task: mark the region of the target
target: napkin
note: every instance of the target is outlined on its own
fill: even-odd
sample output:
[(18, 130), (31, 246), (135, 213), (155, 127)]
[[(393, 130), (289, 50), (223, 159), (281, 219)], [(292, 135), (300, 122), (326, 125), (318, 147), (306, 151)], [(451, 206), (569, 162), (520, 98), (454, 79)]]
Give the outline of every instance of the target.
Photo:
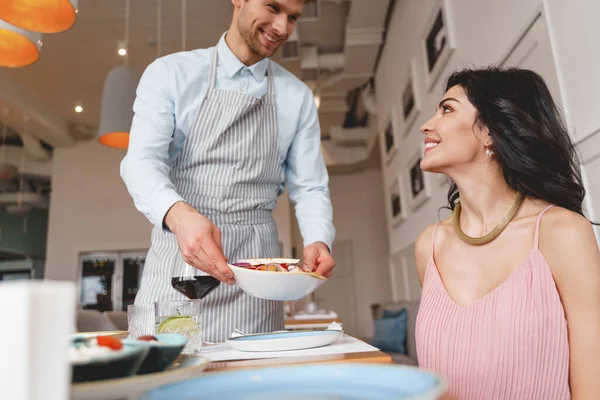
[(34, 281), (13, 281), (0, 283), (0, 317), (2, 321), (0, 332), (0, 397), (13, 400), (63, 400), (69, 398), (71, 374), (68, 358), (69, 335), (75, 331), (75, 284), (70, 282)]

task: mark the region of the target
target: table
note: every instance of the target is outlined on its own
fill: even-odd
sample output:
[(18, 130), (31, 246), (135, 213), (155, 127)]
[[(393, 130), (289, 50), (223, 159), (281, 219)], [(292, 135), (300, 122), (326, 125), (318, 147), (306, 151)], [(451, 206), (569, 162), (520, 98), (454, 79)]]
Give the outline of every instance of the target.
[(263, 359), (237, 360), (221, 361), (211, 362), (205, 371), (211, 372), (245, 368), (258, 368), (276, 366), (289, 365), (327, 363), (368, 363), (391, 364), (392, 360), (390, 356), (380, 351), (367, 352), (323, 355), (302, 357), (287, 357)]

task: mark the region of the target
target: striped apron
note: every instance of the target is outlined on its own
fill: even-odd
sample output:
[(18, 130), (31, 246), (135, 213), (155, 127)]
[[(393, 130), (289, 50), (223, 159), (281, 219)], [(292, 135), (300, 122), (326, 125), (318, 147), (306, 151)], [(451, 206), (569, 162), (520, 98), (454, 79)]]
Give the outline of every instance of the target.
[[(245, 258), (278, 257), (280, 252), (277, 228), (272, 214), (277, 198), (283, 190), (283, 173), (280, 166), (277, 123), (272, 74), (270, 63), (268, 69), (268, 94), (259, 99), (245, 94), (216, 89), (217, 51), (215, 47), (209, 74), (209, 86), (182, 148), (171, 169), (170, 177), (178, 192), (187, 202), (209, 218), (221, 231), (224, 253), (230, 262)], [(283, 329), (284, 315), (282, 302), (263, 300), (249, 296), (237, 285), (232, 286), (222, 283), (202, 301), (204, 340), (218, 343), (229, 337), (235, 328), (247, 333), (267, 332)], [(183, 295), (171, 287), (171, 278), (177, 276), (208, 275), (184, 262), (174, 234), (155, 227), (152, 232), (151, 245), (146, 261), (140, 288), (135, 300), (136, 304), (146, 304), (158, 301), (186, 299)]]

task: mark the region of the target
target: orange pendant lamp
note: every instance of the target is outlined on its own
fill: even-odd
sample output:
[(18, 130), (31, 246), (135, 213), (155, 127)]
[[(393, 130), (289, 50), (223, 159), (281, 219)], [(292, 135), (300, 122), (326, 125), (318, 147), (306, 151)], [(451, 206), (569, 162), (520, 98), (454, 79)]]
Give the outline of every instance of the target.
[(78, 8), (78, 0), (2, 0), (0, 3), (0, 18), (13, 25), (31, 31), (46, 33), (58, 33), (69, 29), (75, 24)]
[(31, 32), (12, 25), (0, 19), (0, 67), (10, 67), (15, 68), (22, 67), (35, 63), (39, 58), (42, 44), (41, 39), (41, 34), (37, 32)]
[(136, 70), (127, 66), (129, 38), (129, 26), (130, 0), (125, 0), (126, 7), (125, 12), (125, 32), (124, 49), (125, 65), (113, 68), (108, 74), (104, 83), (101, 107), (100, 123), (98, 131), (98, 141), (103, 145), (111, 148), (122, 149), (127, 149), (129, 144), (129, 135), (133, 117), (133, 106), (135, 99), (137, 86), (139, 82), (139, 76)]

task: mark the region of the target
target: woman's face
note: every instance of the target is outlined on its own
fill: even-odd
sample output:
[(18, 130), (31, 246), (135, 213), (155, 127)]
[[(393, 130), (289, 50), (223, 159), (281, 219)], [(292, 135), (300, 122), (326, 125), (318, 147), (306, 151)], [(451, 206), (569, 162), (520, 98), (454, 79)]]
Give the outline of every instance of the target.
[(424, 155), (421, 161), (421, 169), (430, 172), (446, 173), (451, 170), (460, 169), (474, 163), (489, 159), (486, 153), (486, 147), (492, 144), (486, 129), (476, 126), (475, 121), (478, 112), (470, 102), (465, 92), (461, 86), (453, 86), (445, 94), (439, 104), (433, 117), (421, 126), (420, 130), (425, 136), (425, 148)]

